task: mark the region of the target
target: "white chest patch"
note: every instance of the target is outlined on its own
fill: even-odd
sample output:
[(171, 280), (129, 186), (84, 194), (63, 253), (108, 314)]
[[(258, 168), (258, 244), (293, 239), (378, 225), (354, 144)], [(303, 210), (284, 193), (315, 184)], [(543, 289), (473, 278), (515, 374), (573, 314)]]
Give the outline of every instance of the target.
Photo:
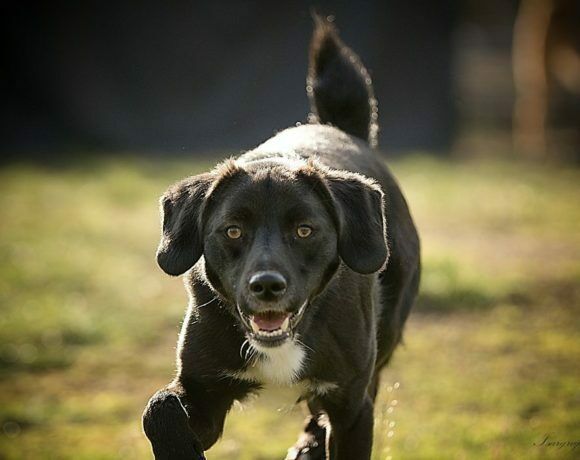
[(279, 402), (281, 398), (284, 404), (278, 407), (278, 410), (291, 410), (299, 400), (315, 395), (322, 396), (330, 392), (337, 391), (338, 387), (335, 383), (302, 378), (301, 373), (304, 363), (307, 358), (304, 347), (300, 344), (293, 341), (289, 341), (278, 347), (274, 348), (263, 347), (258, 344), (251, 344), (254, 349), (259, 355), (244, 371), (226, 374), (236, 379), (253, 381), (260, 384), (262, 388), (259, 394), (269, 400)]
[(254, 343), (252, 345), (258, 352), (261, 356), (238, 377), (250, 380), (282, 386), (286, 386), (291, 385), (297, 381), (303, 366), (305, 358), (305, 352), (303, 347), (299, 344), (293, 341), (289, 341), (278, 347), (272, 348), (264, 347)]

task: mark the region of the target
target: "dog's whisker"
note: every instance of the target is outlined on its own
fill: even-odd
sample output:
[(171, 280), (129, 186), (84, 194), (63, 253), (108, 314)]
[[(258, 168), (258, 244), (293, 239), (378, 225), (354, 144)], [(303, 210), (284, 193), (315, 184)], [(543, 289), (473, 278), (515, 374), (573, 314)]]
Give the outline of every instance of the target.
[(205, 303), (201, 305), (197, 305), (196, 308), (199, 309), (208, 305), (214, 301), (218, 299), (218, 297), (216, 296), (212, 298), (212, 299)]
[[(245, 361), (249, 362), (254, 358), (258, 351), (249, 341), (247, 338), (243, 343), (241, 348), (240, 351), (240, 355)], [(244, 353), (243, 349), (247, 344), (247, 348)]]
[(254, 359), (257, 355), (258, 354), (258, 350), (254, 347), (252, 346), (251, 352), (250, 359)]
[[(248, 345), (249, 347), (251, 346), (248, 339), (245, 339), (240, 348), (240, 358), (244, 359), (244, 353), (243, 351), (245, 346)], [(247, 351), (246, 352), (247, 354)]]
[(246, 361), (251, 361), (255, 357), (258, 352), (258, 350), (250, 344), (249, 343), (249, 347), (247, 351), (246, 352)]
[(309, 350), (313, 353), (315, 353), (315, 350), (311, 347), (307, 345), (297, 337), (296, 336), (295, 340), (298, 344)]

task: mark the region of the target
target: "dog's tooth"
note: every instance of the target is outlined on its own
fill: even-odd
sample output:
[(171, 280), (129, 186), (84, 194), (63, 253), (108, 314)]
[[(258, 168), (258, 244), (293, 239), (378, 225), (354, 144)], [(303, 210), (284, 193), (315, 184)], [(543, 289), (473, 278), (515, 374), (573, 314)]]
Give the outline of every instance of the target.
[(286, 331), (288, 329), (289, 325), (290, 318), (291, 317), (287, 316), (281, 326), (281, 331)]
[(254, 332), (259, 332), (260, 330), (259, 326), (254, 322), (253, 318), (250, 319), (250, 324)]

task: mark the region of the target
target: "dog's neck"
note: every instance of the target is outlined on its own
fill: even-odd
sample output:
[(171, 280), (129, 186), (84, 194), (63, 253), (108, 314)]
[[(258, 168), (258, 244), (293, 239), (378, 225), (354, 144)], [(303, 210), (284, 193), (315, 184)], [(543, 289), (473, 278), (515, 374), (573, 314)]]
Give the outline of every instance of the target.
[(239, 373), (239, 377), (248, 380), (281, 386), (292, 385), (301, 379), (301, 373), (306, 357), (306, 352), (304, 346), (295, 340), (291, 339), (282, 345), (277, 347), (264, 347), (257, 344), (249, 344), (255, 349), (256, 356), (250, 361), (245, 369)]

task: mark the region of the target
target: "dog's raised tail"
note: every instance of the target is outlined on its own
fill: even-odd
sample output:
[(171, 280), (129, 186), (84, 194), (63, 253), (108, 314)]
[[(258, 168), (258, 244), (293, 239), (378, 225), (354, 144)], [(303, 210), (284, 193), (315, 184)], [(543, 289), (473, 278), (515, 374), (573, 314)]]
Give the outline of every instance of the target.
[(357, 55), (341, 41), (335, 27), (329, 20), (314, 14), (315, 27), (309, 53), (309, 67), (307, 79), (307, 92), (310, 102), (312, 114), (316, 121), (323, 124), (329, 123), (347, 133), (368, 141), (373, 148), (377, 145), (378, 125), (378, 110), (370, 76)]

